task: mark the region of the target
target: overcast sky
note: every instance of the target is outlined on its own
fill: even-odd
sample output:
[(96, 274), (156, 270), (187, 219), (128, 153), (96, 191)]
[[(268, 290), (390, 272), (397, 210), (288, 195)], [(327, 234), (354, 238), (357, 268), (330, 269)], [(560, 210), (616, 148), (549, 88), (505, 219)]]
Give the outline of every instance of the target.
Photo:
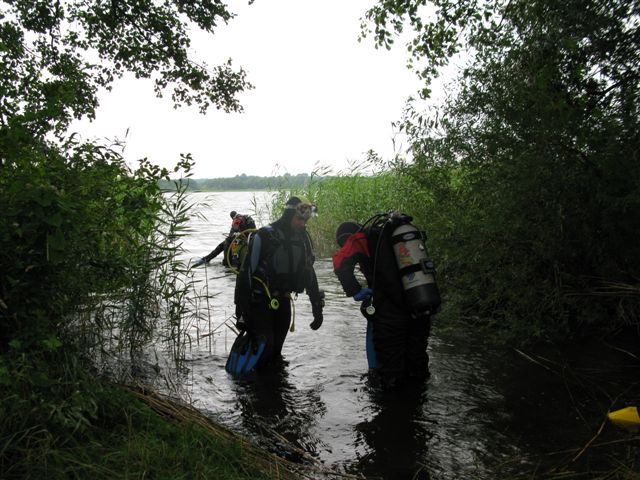
[[(150, 82), (128, 78), (117, 82), (111, 92), (102, 92), (96, 121), (74, 125), (85, 138), (123, 138), (128, 129), (125, 156), (129, 159), (147, 157), (157, 164), (168, 167), (175, 165), (180, 153), (191, 152), (196, 161), (194, 178), (230, 177), (238, 174), (259, 175), (310, 173), (317, 165), (330, 166), (336, 171), (345, 171), (350, 163), (364, 158), (366, 150), (373, 149), (387, 159), (394, 155), (394, 132), (390, 123), (400, 118), (406, 98), (418, 91), (422, 83), (406, 67), (407, 54), (403, 44), (391, 50), (375, 49), (371, 37), (358, 44), (361, 19), (374, 0), (257, 0), (249, 7), (246, 1), (231, 2), (231, 9), (238, 16), (211, 36), (195, 35), (192, 49), (195, 57), (213, 66), (231, 57), (235, 65), (244, 67), (255, 89), (240, 96), (245, 113), (229, 114), (212, 109), (204, 116), (194, 106), (173, 110), (170, 99), (156, 99)], [(401, 137), (396, 137), (395, 151), (405, 148)]]

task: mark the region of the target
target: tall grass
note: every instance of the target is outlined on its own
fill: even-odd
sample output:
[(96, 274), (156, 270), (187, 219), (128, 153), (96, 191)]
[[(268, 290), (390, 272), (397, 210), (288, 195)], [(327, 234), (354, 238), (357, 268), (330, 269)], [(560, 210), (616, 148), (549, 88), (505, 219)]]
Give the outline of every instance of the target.
[[(328, 176), (320, 169), (305, 188), (279, 192), (279, 203), (292, 194), (304, 196), (318, 206), (319, 215), (307, 224), (319, 256), (328, 257), (336, 251), (335, 232), (341, 221), (352, 220), (361, 223), (376, 213), (398, 210), (413, 217), (413, 223), (427, 233), (427, 247), (437, 269), (443, 305), (439, 318), (451, 325), (460, 320), (484, 331), (502, 342), (526, 343), (552, 339), (562, 341), (576, 336), (630, 327), (638, 329), (638, 285), (630, 281), (613, 281), (594, 277), (569, 285), (570, 275), (563, 274), (553, 252), (562, 252), (568, 249), (559, 236), (546, 237), (540, 233), (543, 229), (526, 230), (534, 220), (524, 217), (497, 217), (488, 213), (487, 207), (506, 200), (480, 195), (468, 188), (470, 173), (459, 167), (435, 166), (431, 168), (420, 168), (397, 161), (392, 164), (383, 164), (374, 156), (338, 176)], [(520, 235), (499, 234), (516, 229)]]
[[(44, 479), (65, 480), (71, 478), (113, 479), (120, 478), (140, 479), (144, 478), (165, 479), (239, 479), (300, 478), (292, 472), (292, 466), (274, 456), (253, 447), (192, 409), (161, 397), (139, 391), (104, 386), (99, 396), (100, 406), (92, 427), (64, 437), (44, 428), (26, 430), (13, 438), (15, 445), (8, 445), (6, 441), (1, 441), (0, 470), (3, 479)], [(9, 451), (14, 453), (13, 459), (8, 456)], [(277, 478), (272, 472), (278, 472)]]
[(340, 223), (351, 219), (361, 224), (375, 214), (395, 210), (413, 216), (415, 224), (429, 231), (437, 214), (435, 205), (431, 202), (429, 193), (420, 189), (409, 177), (401, 174), (389, 164), (383, 164), (378, 157), (371, 153), (367, 159), (350, 166), (348, 170), (333, 176), (328, 176), (330, 169), (320, 168), (312, 173), (309, 183), (302, 189), (281, 191), (276, 201), (283, 204), (288, 195), (302, 195), (318, 207), (318, 215), (309, 222), (308, 229), (313, 239), (317, 255), (328, 256), (336, 252), (335, 232)]
[(197, 302), (207, 301), (197, 291), (197, 284), (190, 273), (189, 265), (184, 261), (183, 237), (189, 233), (188, 223), (191, 209), (185, 183), (179, 180), (176, 184), (176, 189), (159, 197), (159, 209), (148, 236), (140, 240), (135, 254), (124, 258), (122, 267), (127, 273), (125, 280), (114, 289), (90, 296), (69, 316), (64, 337), (74, 339), (75, 347), (86, 356), (91, 366), (109, 374), (110, 380), (125, 381), (131, 378), (145, 351), (152, 345), (161, 345), (178, 368), (184, 359), (186, 350), (190, 344), (189, 327), (199, 314)]

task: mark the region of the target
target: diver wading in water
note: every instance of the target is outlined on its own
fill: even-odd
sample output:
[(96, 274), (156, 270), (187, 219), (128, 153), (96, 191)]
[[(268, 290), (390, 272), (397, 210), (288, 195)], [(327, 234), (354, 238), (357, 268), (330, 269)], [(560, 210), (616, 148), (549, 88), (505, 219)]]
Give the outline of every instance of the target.
[[(435, 269), (427, 254), (424, 242), (426, 235), (411, 224), (412, 217), (396, 212), (374, 215), (362, 225), (352, 221), (341, 223), (336, 232), (336, 240), (340, 248), (333, 258), (334, 270), (347, 296), (361, 302), (361, 311), (367, 320), (366, 350), (369, 368), (379, 375), (383, 388), (395, 388), (412, 381), (423, 381), (429, 376), (427, 346), (432, 316), (440, 306), (440, 295), (435, 279)], [(360, 267), (368, 286), (362, 287), (355, 275), (355, 267)]]
[(240, 334), (233, 345), (225, 369), (232, 375), (239, 376), (253, 369), (259, 369), (269, 364), (280, 360), (282, 348), (291, 325), (291, 294), (307, 292), (312, 305), (313, 321), (310, 326), (314, 331), (321, 327), (323, 320), (324, 293), (320, 291), (313, 265), (315, 259), (310, 238), (306, 230), (306, 223), (316, 212), (315, 206), (301, 201), (298, 197), (291, 197), (286, 203), (282, 216), (270, 225), (261, 228), (250, 236), (247, 253), (238, 273), (235, 290), (236, 318)]
[(230, 231), (226, 238), (221, 242), (218, 245), (214, 250), (204, 257), (200, 258), (194, 263), (193, 267), (197, 267), (210, 261), (221, 253), (223, 253), (222, 263), (224, 267), (239, 268), (241, 259), (240, 252), (245, 245), (248, 232), (255, 230), (256, 226), (255, 222), (251, 216), (240, 214), (235, 211), (231, 211), (230, 215), (232, 219), (232, 223)]

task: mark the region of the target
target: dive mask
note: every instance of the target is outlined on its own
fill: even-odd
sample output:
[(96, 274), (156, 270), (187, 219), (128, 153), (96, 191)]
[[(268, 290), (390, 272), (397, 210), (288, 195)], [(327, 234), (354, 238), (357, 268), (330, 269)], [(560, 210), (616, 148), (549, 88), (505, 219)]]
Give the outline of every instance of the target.
[(304, 203), (300, 203), (296, 205), (289, 205), (285, 207), (288, 209), (295, 209), (295, 215), (300, 218), (307, 220), (313, 216), (317, 216), (317, 208), (314, 204)]

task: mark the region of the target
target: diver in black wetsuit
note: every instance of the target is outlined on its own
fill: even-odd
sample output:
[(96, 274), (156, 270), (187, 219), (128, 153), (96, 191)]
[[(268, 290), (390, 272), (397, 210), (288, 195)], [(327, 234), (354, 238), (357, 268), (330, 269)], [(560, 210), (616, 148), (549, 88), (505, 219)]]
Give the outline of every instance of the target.
[[(395, 217), (380, 215), (379, 221), (364, 227), (354, 222), (345, 222), (338, 227), (336, 239), (340, 249), (333, 257), (334, 270), (347, 296), (362, 302), (361, 311), (368, 321), (367, 330), (367, 356), (370, 369), (378, 374), (384, 388), (391, 389), (401, 386), (409, 381), (423, 382), (429, 375), (427, 346), (431, 323), (431, 316), (440, 304), (439, 294), (434, 285), (422, 285), (426, 292), (423, 305), (430, 304), (427, 308), (413, 308), (409, 297), (403, 285), (402, 272), (399, 268), (393, 246), (404, 245), (401, 235), (394, 235), (400, 225), (409, 225), (410, 217), (399, 215)], [(404, 260), (415, 270), (407, 275), (415, 275), (425, 266), (429, 265), (427, 259), (412, 260), (409, 250), (405, 249)], [(368, 285), (363, 288), (354, 274), (356, 266), (360, 268)], [(409, 227), (414, 236), (411, 241), (421, 241), (421, 232)]]
[(310, 238), (306, 230), (306, 222), (315, 212), (315, 206), (303, 202), (297, 197), (292, 197), (286, 202), (283, 214), (278, 220), (267, 226), (260, 229), (250, 237), (248, 254), (237, 277), (235, 295), (237, 324), (240, 329), (246, 331), (254, 346), (258, 343), (264, 345), (257, 363), (258, 369), (272, 361), (280, 359), (283, 345), (291, 324), (291, 293), (297, 294), (306, 290), (312, 304), (313, 321), (309, 326), (315, 330), (321, 327), (323, 320), (323, 293), (319, 289), (316, 275), (313, 265), (315, 259)]
[[(235, 246), (240, 249), (240, 244), (246, 242), (246, 237), (239, 235), (247, 230), (256, 228), (255, 222), (251, 216), (239, 214), (235, 211), (231, 211), (230, 215), (232, 219), (232, 223), (230, 231), (227, 237), (212, 251), (207, 255), (197, 260), (193, 266), (196, 267), (208, 262), (223, 252), (222, 264), (226, 267), (232, 266), (237, 268), (239, 265), (239, 258), (234, 258), (234, 255), (229, 256), (227, 251)], [(231, 260), (231, 266), (229, 263)]]

